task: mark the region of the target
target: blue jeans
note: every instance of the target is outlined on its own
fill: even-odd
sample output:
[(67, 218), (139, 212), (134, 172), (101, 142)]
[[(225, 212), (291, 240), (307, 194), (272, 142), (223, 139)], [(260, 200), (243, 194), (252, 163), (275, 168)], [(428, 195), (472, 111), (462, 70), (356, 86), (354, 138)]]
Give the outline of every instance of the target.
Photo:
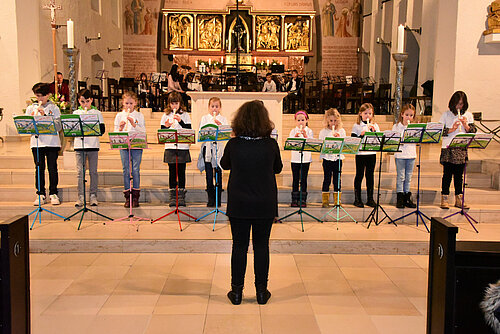
[[(141, 164), (143, 149), (130, 149), (130, 154), (132, 169), (132, 176), (133, 182), (132, 189), (140, 189), (140, 164)], [(130, 190), (130, 172), (129, 153), (129, 149), (121, 149), (120, 152), (123, 170), (124, 187), (125, 191)]]
[(415, 162), (415, 158), (407, 159), (401, 159), (395, 158), (397, 173), (396, 187), (397, 193), (405, 192), (406, 193), (410, 191), (410, 185), (413, 171)]

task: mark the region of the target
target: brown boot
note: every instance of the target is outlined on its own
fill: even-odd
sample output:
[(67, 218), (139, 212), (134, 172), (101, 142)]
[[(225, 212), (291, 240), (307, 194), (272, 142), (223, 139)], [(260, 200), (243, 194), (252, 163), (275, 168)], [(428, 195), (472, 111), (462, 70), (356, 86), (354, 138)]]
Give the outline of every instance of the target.
[(132, 189), (132, 207), (134, 208), (139, 207), (139, 201), (140, 193), (140, 189)]
[(124, 192), (125, 201), (124, 206), (126, 208), (130, 208), (130, 194), (131, 194), (130, 190), (127, 190), (125, 191)]
[(333, 204), (336, 205), (341, 206), (341, 192), (333, 192)]
[(328, 208), (329, 206), (329, 192), (322, 192), (322, 208)]
[[(455, 195), (455, 204), (454, 206), (458, 208), (462, 208), (462, 204), (463, 194), (458, 194), (460, 195)], [(469, 207), (464, 200), (463, 207), (464, 209), (468, 209)]]
[(441, 201), (440, 208), (445, 209), (449, 209), (449, 204), (448, 199), (449, 195), (447, 195), (441, 194)]

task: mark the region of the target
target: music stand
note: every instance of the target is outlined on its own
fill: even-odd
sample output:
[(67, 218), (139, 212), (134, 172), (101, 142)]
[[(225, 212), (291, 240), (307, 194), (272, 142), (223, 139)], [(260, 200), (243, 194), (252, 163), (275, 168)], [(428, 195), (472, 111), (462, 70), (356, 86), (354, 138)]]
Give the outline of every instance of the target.
[(98, 212), (88, 208), (86, 202), (86, 172), (85, 174), (86, 164), (85, 137), (92, 137), (101, 136), (100, 125), (99, 119), (97, 114), (84, 114), (80, 115), (76, 114), (71, 114), (67, 115), (61, 115), (61, 120), (63, 132), (65, 137), (82, 137), (82, 147), (83, 159), (82, 163), (83, 173), (83, 207), (66, 218), (65, 221), (71, 218), (81, 212), (81, 218), (77, 229), (80, 230), (83, 219), (86, 212), (91, 212), (106, 219), (111, 220), (113, 219)]
[[(368, 229), (373, 221), (377, 226), (385, 220), (385, 218), (388, 218), (390, 223), (397, 225), (390, 217), (380, 203), (380, 190), (383, 152), (398, 152), (401, 139), (399, 133), (392, 131), (385, 131), (383, 132), (366, 132), (362, 140), (361, 151), (369, 151), (380, 152), (378, 177), (377, 198), (376, 205), (372, 210), (365, 221), (368, 222)], [(379, 208), (384, 214), (383, 218), (379, 221)]]
[(45, 211), (51, 214), (66, 220), (66, 217), (51, 211), (42, 207), (40, 190), (40, 166), (39, 143), (39, 135), (58, 135), (58, 131), (56, 129), (55, 121), (53, 116), (38, 116), (21, 115), (17, 116), (14, 116), (14, 121), (18, 134), (28, 134), (35, 135), (36, 141), (36, 149), (37, 155), (36, 159), (37, 181), (38, 204), (37, 208), (29, 213), (28, 217), (35, 213), (34, 219), (30, 226), (30, 230), (32, 230), (37, 217), (41, 225), (41, 213)]
[(176, 148), (175, 147), (176, 161), (176, 204), (175, 209), (172, 210), (160, 217), (150, 222), (153, 223), (162, 219), (172, 214), (176, 214), (178, 218), (178, 222), (180, 231), (183, 231), (180, 218), (180, 213), (196, 221), (196, 218), (183, 211), (179, 209), (178, 196), (178, 192), (179, 188), (178, 183), (178, 143), (195, 144), (195, 133), (193, 129), (159, 129), (157, 133), (159, 143), (174, 143)]
[(424, 219), (425, 217), (430, 223), (431, 219), (420, 210), (420, 190), (421, 168), (421, 152), (422, 144), (440, 143), (444, 125), (441, 123), (432, 123), (422, 124), (416, 123), (414, 124), (408, 124), (407, 128), (404, 130), (401, 143), (407, 144), (410, 143), (418, 145), (418, 162), (416, 166), (418, 171), (417, 176), (417, 190), (416, 197), (417, 201), (416, 205), (416, 209), (398, 218), (393, 220), (395, 222), (403, 219), (413, 214), (416, 214), (416, 225), (418, 228), (420, 218), (428, 233), (430, 231)]
[[(494, 135), (495, 134), (471, 134), (468, 133), (464, 134), (459, 134), (454, 137), (448, 147), (462, 148), (485, 149), (491, 141)], [(465, 162), (463, 175), (462, 196), (462, 201), (460, 210), (443, 218), (447, 219), (458, 214), (462, 214), (477, 233), (479, 232), (471, 221), (471, 220), (478, 224), (479, 222), (470, 215), (464, 208), (465, 199), (466, 179), (466, 175), (467, 159)]]
[(295, 137), (291, 138), (287, 138), (285, 143), (284, 150), (291, 150), (300, 152), (300, 157), (299, 182), (299, 209), (276, 220), (281, 223), (281, 221), (295, 214), (300, 214), (302, 232), (304, 232), (303, 219), (303, 213), (319, 222), (322, 222), (322, 220), (308, 213), (307, 211), (303, 210), (302, 201), (302, 184), (301, 180), (302, 174), (303, 152), (308, 151), (318, 153), (320, 153), (322, 148), (323, 142), (322, 140), (310, 138), (301, 138)]
[[(218, 141), (227, 141), (231, 138), (231, 134), (232, 130), (230, 126), (219, 126), (212, 124), (208, 124), (200, 128), (198, 142), (209, 142), (214, 144), (215, 148), (215, 160), (216, 164), (215, 169), (219, 167), (218, 164)], [(217, 171), (215, 171), (215, 197), (216, 201), (214, 209), (200, 217), (194, 221), (197, 222), (213, 213), (214, 213), (213, 231), (215, 231), (215, 227), (217, 216), (219, 212), (227, 216), (226, 212), (219, 209), (219, 181), (222, 185), (222, 180), (219, 180)]]
[[(327, 137), (324, 141), (322, 150), (321, 154), (336, 154), (338, 158), (338, 171), (337, 175), (339, 187), (340, 189), (341, 179), (341, 167), (340, 169), (341, 160), (340, 158), (341, 154), (357, 154), (360, 146), (361, 138), (357, 137), (347, 137), (343, 138), (335, 137)], [(357, 224), (357, 221), (345, 210), (340, 201), (340, 191), (337, 191), (337, 201), (334, 205), (322, 218), (323, 221), (326, 221), (327, 215), (336, 220), (337, 230), (339, 229), (338, 224), (341, 219), (348, 217)], [(336, 210), (336, 216), (332, 216), (331, 212)], [(344, 214), (341, 218), (340, 216), (340, 210), (342, 210)]]
[[(130, 181), (129, 190), (130, 188), (129, 200), (130, 204), (129, 209), (129, 215), (119, 218), (112, 220), (115, 222), (129, 220), (130, 223), (134, 222), (143, 221), (150, 221), (152, 219), (135, 216), (133, 213), (132, 199), (133, 177), (132, 173), (131, 150), (134, 149), (147, 149), (147, 138), (146, 133), (140, 132), (129, 133), (127, 132), (110, 132), (109, 135), (110, 145), (111, 149), (121, 149), (119, 150), (128, 149), (129, 167), (129, 173)], [(137, 226), (137, 232), (138, 230), (138, 224)], [(103, 224), (106, 225), (105, 221)]]

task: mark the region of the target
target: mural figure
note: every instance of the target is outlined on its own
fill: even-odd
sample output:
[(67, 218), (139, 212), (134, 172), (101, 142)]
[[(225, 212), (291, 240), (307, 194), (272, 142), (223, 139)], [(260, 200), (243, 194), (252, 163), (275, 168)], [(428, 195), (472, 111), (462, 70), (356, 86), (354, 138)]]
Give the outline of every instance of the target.
[(349, 12), (348, 8), (344, 7), (341, 12), (340, 18), (338, 18), (335, 14), (335, 20), (338, 20), (337, 28), (335, 32), (335, 37), (352, 37), (347, 30), (347, 28), (350, 24), (349, 18), (348, 16)]
[(133, 34), (134, 24), (134, 14), (131, 10), (129, 5), (127, 5), (124, 14), (125, 24), (126, 30), (126, 34)]
[(143, 31), (144, 25), (143, 16), (143, 12), (145, 5), (143, 0), (132, 0), (131, 5), (131, 9), (134, 15), (134, 34), (139, 34)]
[(256, 45), (257, 49), (272, 50), (279, 50), (279, 41), (280, 21), (280, 17), (270, 16), (256, 16), (257, 21), (256, 24), (257, 40)]
[(351, 10), (352, 18), (352, 36), (355, 37), (360, 37), (361, 14), (362, 11), (361, 8), (360, 0), (354, 0), (353, 5)]
[(328, 0), (328, 1), (323, 8), (322, 13), (323, 13), (323, 17), (321, 18), (323, 23), (323, 36), (334, 36), (334, 17), (336, 13), (336, 9), (333, 3), (332, 4), (332, 0)]
[(150, 8), (146, 8), (146, 13), (144, 16), (144, 30), (142, 31), (142, 35), (153, 35), (153, 19), (152, 14)]

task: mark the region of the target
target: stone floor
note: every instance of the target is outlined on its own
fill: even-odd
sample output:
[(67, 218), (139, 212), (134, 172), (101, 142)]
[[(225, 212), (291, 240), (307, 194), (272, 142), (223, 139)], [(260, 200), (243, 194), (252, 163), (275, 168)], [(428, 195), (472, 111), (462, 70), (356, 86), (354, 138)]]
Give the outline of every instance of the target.
[(239, 306), (231, 305), (225, 295), (230, 283), (230, 254), (90, 253), (68, 254), (31, 254), (32, 334), (99, 333), (141, 334), (166, 333), (172, 334), (231, 333), (312, 334), (317, 333), (385, 333), (421, 334), (425, 332), (428, 258), (422, 255), (338, 255), (272, 254), (269, 287), (272, 297), (267, 305), (260, 306), (256, 303), (253, 285), (253, 260), (249, 259), (244, 302)]

